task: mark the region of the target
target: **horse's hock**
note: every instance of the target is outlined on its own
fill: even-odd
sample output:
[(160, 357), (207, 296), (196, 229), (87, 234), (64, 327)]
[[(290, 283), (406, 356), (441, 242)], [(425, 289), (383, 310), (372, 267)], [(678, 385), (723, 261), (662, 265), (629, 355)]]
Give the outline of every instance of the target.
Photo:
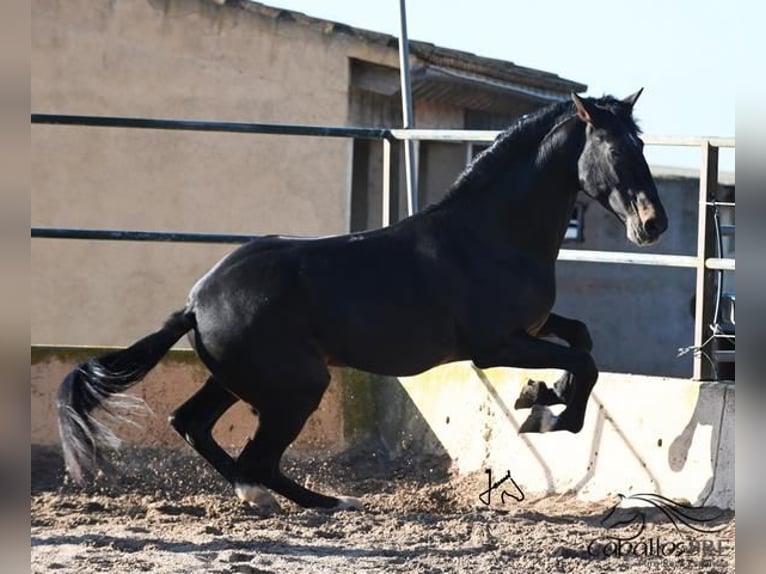
[[(439, 367), (418, 376), (397, 379), (377, 377), (349, 369), (332, 369), (333, 380), (319, 408), (291, 448), (292, 455), (319, 458), (340, 453), (356, 447), (373, 445), (389, 457), (448, 455), (457, 474), (491, 469), (497, 477), (509, 471), (525, 492), (576, 493), (581, 498), (596, 500), (619, 494), (651, 492), (694, 503), (734, 509), (734, 385), (602, 372), (590, 400), (584, 427), (580, 433), (518, 434), (518, 429), (529, 411), (513, 409), (514, 401), (532, 373), (516, 369), (479, 370), (466, 362)], [(189, 448), (167, 424), (167, 416), (197, 389), (207, 376), (206, 371), (191, 351), (172, 351), (135, 391), (148, 405), (152, 412), (137, 419), (139, 426), (123, 425), (113, 428), (130, 445), (184, 450)], [(32, 352), (32, 446), (57, 446), (59, 442), (55, 411), (55, 394), (62, 378), (78, 363), (102, 352), (100, 348), (34, 348)], [(228, 448), (243, 445), (258, 422), (244, 404), (238, 403), (219, 421), (214, 430), (215, 439)], [(558, 376), (556, 371), (534, 371), (534, 377), (552, 381)]]

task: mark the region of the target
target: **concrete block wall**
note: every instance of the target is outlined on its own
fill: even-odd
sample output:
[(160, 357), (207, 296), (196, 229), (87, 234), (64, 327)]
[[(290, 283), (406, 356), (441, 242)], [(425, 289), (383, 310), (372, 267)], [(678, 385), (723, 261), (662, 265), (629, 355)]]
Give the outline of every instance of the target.
[(602, 373), (590, 399), (584, 427), (580, 433), (519, 434), (518, 430), (529, 410), (513, 410), (513, 404), (529, 377), (553, 382), (560, 373), (556, 371), (527, 371), (516, 369), (479, 370), (468, 363), (456, 363), (437, 368), (418, 376), (400, 379), (402, 386), (460, 473), (491, 469), (494, 476), (503, 476), (508, 470), (524, 491), (556, 493), (573, 492), (583, 499), (600, 500), (617, 494), (654, 493), (695, 504), (734, 508), (734, 410), (735, 386), (727, 384), (694, 382), (690, 380), (609, 373)]
[[(110, 426), (126, 443), (154, 447), (189, 448), (167, 422), (170, 414), (197, 390), (210, 374), (192, 351), (172, 350), (163, 360), (143, 381), (131, 389), (129, 393), (142, 398), (152, 412), (135, 417), (136, 425)], [(36, 347), (32, 349), (31, 364), (31, 444), (48, 446), (60, 444), (55, 408), (56, 392), (65, 375), (78, 364), (108, 350), (101, 348), (76, 348)], [(342, 371), (336, 371), (319, 411), (312, 416), (292, 449), (297, 453), (333, 453), (342, 450), (345, 444), (342, 407), (344, 403), (341, 396), (343, 392)], [(257, 426), (257, 418), (245, 404), (240, 402), (227, 411), (214, 428), (214, 437), (224, 448), (235, 449), (244, 445)]]

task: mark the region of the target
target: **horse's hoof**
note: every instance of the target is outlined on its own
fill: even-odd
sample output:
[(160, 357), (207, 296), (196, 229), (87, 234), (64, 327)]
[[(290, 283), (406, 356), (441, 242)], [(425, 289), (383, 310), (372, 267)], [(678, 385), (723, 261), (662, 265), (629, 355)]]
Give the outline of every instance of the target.
[(514, 409), (519, 410), (519, 409), (530, 408), (535, 404), (539, 393), (539, 381), (528, 380), (526, 385), (522, 389), (514, 404)]
[(363, 505), (361, 500), (357, 498), (353, 497), (343, 496), (337, 496), (338, 501), (336, 505), (332, 510), (363, 510)]
[(548, 407), (540, 405), (533, 405), (530, 414), (519, 429), (519, 433), (545, 433), (554, 430), (557, 421), (557, 417)]
[(254, 484), (236, 483), (234, 488), (236, 494), (239, 499), (260, 510), (266, 512), (275, 512), (280, 510), (281, 508), (278, 502), (270, 492), (264, 487), (258, 484)]

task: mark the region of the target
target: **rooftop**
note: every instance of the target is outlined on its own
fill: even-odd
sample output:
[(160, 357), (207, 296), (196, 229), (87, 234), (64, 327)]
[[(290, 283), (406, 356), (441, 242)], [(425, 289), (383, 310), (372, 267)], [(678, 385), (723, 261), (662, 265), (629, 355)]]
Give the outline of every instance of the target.
[[(512, 95), (517, 99), (521, 98), (543, 103), (559, 101), (569, 97), (572, 92), (585, 92), (587, 85), (563, 78), (553, 73), (517, 65), (512, 62), (479, 56), (468, 52), (437, 46), (431, 43), (409, 40), (413, 95), (427, 99), (439, 99), (448, 97), (452, 100), (475, 109), (502, 111), (502, 98)], [(315, 29), (325, 35), (340, 34), (350, 36), (364, 42), (377, 44), (398, 52), (398, 38), (391, 35), (353, 27), (348, 25), (309, 16), (300, 12), (287, 10), (248, 0), (211, 0), (217, 3), (234, 5), (265, 18), (294, 23)], [(399, 89), (397, 81), (392, 84), (393, 93)]]

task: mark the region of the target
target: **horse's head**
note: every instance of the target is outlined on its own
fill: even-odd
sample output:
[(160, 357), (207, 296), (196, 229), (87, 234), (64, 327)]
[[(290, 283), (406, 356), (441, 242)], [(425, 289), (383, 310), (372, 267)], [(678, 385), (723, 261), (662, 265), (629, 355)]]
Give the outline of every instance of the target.
[(667, 228), (667, 218), (653, 179), (643, 153), (643, 143), (639, 137), (640, 133), (632, 117), (632, 109), (642, 91), (638, 92), (622, 100), (604, 98), (600, 100), (584, 99), (572, 93), (578, 118), (585, 123), (585, 143), (578, 162), (579, 183), (584, 192), (599, 202), (625, 224), (628, 239), (638, 245), (652, 245)]

